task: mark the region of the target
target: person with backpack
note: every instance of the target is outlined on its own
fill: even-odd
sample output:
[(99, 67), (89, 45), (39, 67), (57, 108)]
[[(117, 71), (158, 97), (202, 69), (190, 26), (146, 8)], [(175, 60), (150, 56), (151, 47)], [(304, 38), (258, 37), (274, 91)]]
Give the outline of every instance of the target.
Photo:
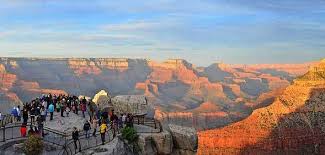
[(75, 148), (75, 152), (76, 152), (78, 148), (77, 143), (78, 141), (79, 145), (79, 152), (81, 152), (81, 147), (79, 139), (79, 132), (77, 128), (76, 127), (72, 128), (75, 130), (72, 132), (72, 138), (74, 142)]
[(91, 128), (91, 126), (88, 120), (85, 122), (85, 123), (83, 128), (85, 132), (86, 135), (86, 139), (87, 138), (91, 137), (89, 135), (89, 131)]
[(102, 121), (100, 128), (100, 131), (102, 143), (103, 146), (105, 143), (105, 135), (107, 131), (107, 126), (105, 121)]

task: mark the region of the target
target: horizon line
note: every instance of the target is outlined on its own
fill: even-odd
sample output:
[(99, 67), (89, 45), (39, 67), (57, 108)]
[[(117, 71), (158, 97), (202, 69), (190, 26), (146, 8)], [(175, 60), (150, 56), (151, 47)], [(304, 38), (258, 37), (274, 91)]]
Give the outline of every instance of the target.
[[(58, 60), (77, 59), (120, 59), (139, 60), (153, 61), (163, 63), (169, 60), (181, 60), (186, 61), (186, 62), (198, 67), (205, 67), (203, 66), (198, 66), (195, 64), (183, 58), (168, 58), (161, 61), (160, 61), (156, 59), (140, 57), (136, 57), (130, 58), (132, 57), (76, 57), (58, 57), (52, 56), (54, 57), (32, 56), (34, 57), (26, 56), (27, 57), (19, 56), (0, 56), (0, 59), (24, 59), (47, 60)], [(325, 57), (324, 57), (317, 60), (303, 62), (301, 63), (250, 63), (252, 64), (244, 63), (240, 64), (236, 63), (225, 63), (222, 61), (218, 60), (209, 64), (208, 66), (215, 64), (219, 64), (238, 65), (273, 65), (280, 64), (284, 65), (297, 64), (304, 64), (313, 63), (321, 61), (325, 59)]]

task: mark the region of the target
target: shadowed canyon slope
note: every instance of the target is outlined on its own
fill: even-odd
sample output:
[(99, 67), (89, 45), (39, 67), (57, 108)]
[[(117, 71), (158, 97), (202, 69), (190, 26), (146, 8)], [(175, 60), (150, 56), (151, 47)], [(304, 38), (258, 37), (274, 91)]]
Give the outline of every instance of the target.
[(293, 84), (287, 87), (281, 95), (277, 97), (275, 101), (269, 106), (255, 110), (249, 117), (239, 122), (217, 129), (199, 132), (199, 154), (325, 154), (325, 77), (325, 59), (320, 63), (314, 66), (304, 75), (296, 79)]
[(188, 126), (193, 126), (199, 129), (205, 129), (219, 127), (244, 118), (251, 114), (252, 110), (258, 108), (265, 106), (273, 102), (275, 96), (280, 93), (282, 89), (289, 85), (295, 77), (304, 74), (312, 63), (301, 64), (255, 65), (231, 65), (219, 63), (213, 64), (207, 67), (197, 67), (184, 60), (177, 59), (173, 59), (162, 62), (158, 62), (142, 59), (106, 58), (66, 58), (58, 59), (24, 58), (0, 58), (0, 93), (1, 109), (7, 109), (13, 104), (21, 102), (25, 102), (44, 93), (52, 93), (56, 94), (61, 93), (80, 94), (88, 96), (92, 96), (102, 89), (108, 90), (113, 96), (117, 95), (134, 94), (143, 94), (147, 96), (150, 102), (152, 111), (151, 116), (155, 113), (155, 117), (165, 122), (172, 121), (178, 124)]

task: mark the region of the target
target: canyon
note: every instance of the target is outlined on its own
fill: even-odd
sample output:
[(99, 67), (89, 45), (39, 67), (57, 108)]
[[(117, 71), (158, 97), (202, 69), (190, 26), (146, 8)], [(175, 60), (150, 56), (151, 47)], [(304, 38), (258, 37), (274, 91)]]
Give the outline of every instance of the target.
[(256, 110), (248, 117), (243, 120), (221, 128), (203, 131), (199, 131), (199, 149), (198, 154), (325, 154), (324, 138), (325, 132), (325, 84), (325, 59), (319, 63), (312, 66), (306, 74), (295, 79), (291, 85), (284, 89), (281, 95), (277, 96), (273, 103), (265, 107)]
[(1, 112), (5, 113), (12, 106), (26, 102), (42, 94), (52, 93), (53, 94), (74, 94), (79, 95), (92, 96), (100, 90), (109, 90), (109, 94), (113, 96), (120, 95), (144, 95), (147, 97), (150, 109), (149, 115), (154, 117), (166, 124), (173, 123), (179, 125), (193, 127), (199, 130), (213, 129), (218, 127), (222, 127), (234, 122), (239, 121), (249, 116), (256, 109), (267, 106), (273, 102), (276, 96), (282, 93), (284, 89), (292, 83), (295, 78), (302, 75), (307, 72), (310, 66), (317, 62), (297, 64), (272, 64), (250, 65), (215, 63), (207, 67), (198, 67), (182, 59), (171, 59), (161, 62), (143, 59), (111, 58), (10, 58), (2, 57), (0, 60), (0, 104)]

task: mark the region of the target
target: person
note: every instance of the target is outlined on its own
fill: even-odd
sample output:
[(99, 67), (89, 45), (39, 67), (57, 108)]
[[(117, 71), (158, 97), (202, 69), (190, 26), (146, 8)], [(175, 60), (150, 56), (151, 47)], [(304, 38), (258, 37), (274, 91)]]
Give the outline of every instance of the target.
[(42, 107), (41, 110), (41, 117), (42, 121), (46, 121), (46, 111), (44, 107)]
[(126, 119), (126, 126), (129, 127), (133, 127), (133, 117), (129, 112)]
[(75, 103), (75, 114), (79, 115), (78, 114), (78, 109), (79, 111), (78, 106), (79, 101), (77, 100)]
[(48, 110), (50, 113), (50, 120), (53, 120), (54, 106), (52, 102), (49, 106)]
[(96, 133), (98, 122), (97, 118), (94, 116), (92, 120), (92, 121), (93, 135), (92, 133), (93, 137), (96, 137)]
[(122, 116), (122, 120), (123, 128), (126, 122), (126, 116), (125, 112)]
[(14, 107), (11, 112), (11, 115), (16, 119), (13, 120), (14, 122), (17, 121), (18, 113), (16, 107)]
[(39, 135), (39, 131), (37, 127), (35, 125), (34, 129), (34, 133), (35, 135)]
[(79, 143), (79, 152), (81, 152), (81, 147), (79, 139), (79, 132), (77, 128), (76, 127), (72, 128), (75, 130), (72, 132), (72, 138), (74, 142), (75, 147), (75, 151), (78, 149), (77, 142)]
[(66, 104), (64, 102), (63, 104), (62, 102), (60, 111), (61, 113), (61, 117), (64, 117), (64, 113)]
[(26, 137), (27, 132), (27, 128), (25, 123), (22, 123), (22, 125), (20, 129), (21, 138), (22, 137)]
[(38, 129), (39, 131), (42, 136), (43, 137), (44, 137), (44, 133), (43, 128), (44, 124), (43, 126), (43, 118), (40, 116), (37, 117)]
[(20, 105), (18, 105), (16, 111), (17, 109), (17, 121), (20, 122), (21, 120), (21, 116)]
[(0, 121), (2, 121), (2, 115), (0, 111)]
[(56, 105), (56, 111), (59, 112), (60, 112), (61, 104), (59, 101)]
[(109, 123), (108, 116), (108, 112), (107, 111), (103, 111), (101, 114), (101, 120), (104, 120), (106, 122), (104, 123)]
[(68, 106), (65, 108), (66, 116), (69, 117), (70, 108)]
[(23, 107), (23, 123), (27, 124), (28, 118), (28, 110), (26, 106), (24, 109)]
[(89, 131), (91, 128), (89, 121), (87, 120), (85, 123), (83, 128), (86, 134), (86, 138), (89, 138)]
[(35, 110), (34, 105), (31, 109), (30, 113), (31, 123), (32, 125), (35, 119), (36, 109)]
[(74, 102), (72, 104), (72, 109), (73, 113), (77, 114), (76, 113), (76, 106)]
[(35, 133), (33, 129), (33, 126), (31, 124), (30, 129), (28, 132), (28, 135), (33, 135)]
[(113, 130), (113, 137), (117, 136), (116, 135), (116, 131), (118, 130), (118, 118), (116, 114), (115, 115), (114, 110), (112, 110), (111, 113), (111, 117), (110, 118), (111, 122), (111, 126)]
[(123, 128), (122, 116), (118, 117), (118, 122), (117, 120), (118, 127), (117, 131), (119, 132), (117, 133), (120, 133), (120, 129)]
[(81, 105), (82, 112), (84, 119), (85, 117), (86, 105), (87, 104), (83, 102)]
[(106, 121), (102, 121), (100, 128), (100, 131), (102, 143), (103, 146), (105, 143), (105, 135), (107, 130), (107, 126), (105, 122)]

